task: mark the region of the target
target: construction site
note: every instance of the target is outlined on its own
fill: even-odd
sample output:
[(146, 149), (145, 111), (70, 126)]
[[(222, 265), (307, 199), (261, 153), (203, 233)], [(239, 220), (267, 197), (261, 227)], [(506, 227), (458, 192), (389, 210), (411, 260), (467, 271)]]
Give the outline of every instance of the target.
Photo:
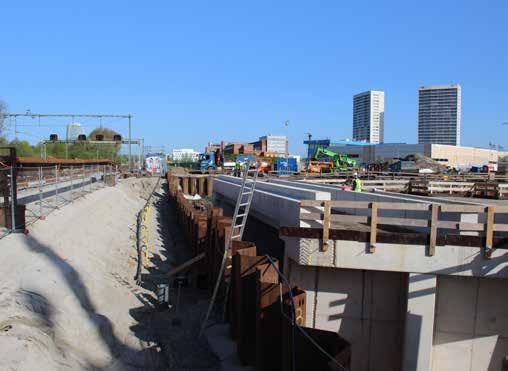
[[(260, 172), (260, 164), (247, 162), (234, 177), (220, 171), (196, 172), (176, 167), (154, 174), (129, 159), (128, 169), (108, 160), (46, 159), (17, 156), (14, 148), (3, 148), (0, 175), (2, 201), (0, 249), (2, 253), (0, 296), (0, 370), (327, 370), (508, 370), (507, 304), (508, 293), (508, 185), (505, 175), (483, 174), (411, 174), (339, 169), (334, 172)], [(347, 185), (353, 177), (362, 179), (362, 191), (352, 191)]]
[(43, 1), (2, 1), (0, 15), (0, 371), (508, 371), (508, 95), (507, 0), (481, 2), (333, 1)]

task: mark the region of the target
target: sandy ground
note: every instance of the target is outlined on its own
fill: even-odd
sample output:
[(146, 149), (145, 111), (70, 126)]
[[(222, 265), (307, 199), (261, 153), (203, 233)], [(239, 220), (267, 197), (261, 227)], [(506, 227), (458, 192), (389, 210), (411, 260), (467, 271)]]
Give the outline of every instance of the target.
[(136, 267), (135, 236), (136, 213), (144, 203), (144, 199), (153, 186), (155, 179), (127, 179), (114, 188), (102, 188), (51, 213), (44, 221), (40, 221), (31, 226), (29, 235), (13, 234), (0, 240), (0, 370), (85, 370), (95, 369), (108, 370), (165, 369), (166, 365), (157, 346), (145, 336), (150, 327), (140, 325), (133, 314), (146, 307), (150, 297), (149, 292), (135, 286), (133, 279)]

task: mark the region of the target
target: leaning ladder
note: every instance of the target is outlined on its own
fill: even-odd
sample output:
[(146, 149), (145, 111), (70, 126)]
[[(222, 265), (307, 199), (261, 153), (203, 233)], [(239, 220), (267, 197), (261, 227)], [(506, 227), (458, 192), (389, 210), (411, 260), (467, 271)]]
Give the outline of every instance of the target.
[[(228, 259), (231, 258), (232, 243), (234, 240), (241, 241), (244, 231), (248, 216), (254, 193), (259, 172), (257, 168), (249, 170), (249, 165), (247, 162), (245, 171), (243, 173), (242, 181), (240, 191), (238, 195), (227, 242), (225, 247), (220, 269), (209, 306), (201, 327), (200, 335), (203, 333), (217, 297)], [(226, 307), (229, 294), (230, 284), (231, 278), (226, 279), (225, 302), (225, 307)], [(249, 174), (253, 174), (252, 179), (249, 179)]]

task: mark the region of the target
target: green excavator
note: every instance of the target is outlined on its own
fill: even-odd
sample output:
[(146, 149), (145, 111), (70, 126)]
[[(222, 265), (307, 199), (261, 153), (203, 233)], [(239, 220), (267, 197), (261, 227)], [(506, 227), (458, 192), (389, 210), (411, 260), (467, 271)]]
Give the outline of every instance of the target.
[(318, 148), (312, 158), (317, 159), (325, 157), (329, 158), (333, 165), (333, 170), (338, 171), (345, 171), (356, 168), (357, 164), (356, 160), (352, 159), (348, 156), (344, 154), (339, 154), (327, 149), (322, 148)]

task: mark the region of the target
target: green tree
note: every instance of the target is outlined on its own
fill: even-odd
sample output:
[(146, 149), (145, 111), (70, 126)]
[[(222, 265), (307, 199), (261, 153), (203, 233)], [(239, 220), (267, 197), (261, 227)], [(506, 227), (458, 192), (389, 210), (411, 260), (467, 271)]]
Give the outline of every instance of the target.
[[(81, 159), (110, 159), (115, 162), (121, 162), (119, 156), (121, 144), (101, 144), (89, 143), (89, 141), (95, 141), (98, 134), (103, 134), (103, 141), (112, 141), (118, 133), (111, 129), (107, 128), (95, 128), (88, 136), (87, 141), (68, 144), (62, 143), (46, 143), (46, 155), (52, 157), (58, 158)], [(33, 148), (33, 153), (37, 155), (42, 152), (40, 143)]]
[(15, 147), (17, 156), (21, 156), (28, 157), (34, 156), (35, 148), (35, 147), (31, 145), (28, 141), (24, 140), (15, 139), (9, 143), (9, 145)]

